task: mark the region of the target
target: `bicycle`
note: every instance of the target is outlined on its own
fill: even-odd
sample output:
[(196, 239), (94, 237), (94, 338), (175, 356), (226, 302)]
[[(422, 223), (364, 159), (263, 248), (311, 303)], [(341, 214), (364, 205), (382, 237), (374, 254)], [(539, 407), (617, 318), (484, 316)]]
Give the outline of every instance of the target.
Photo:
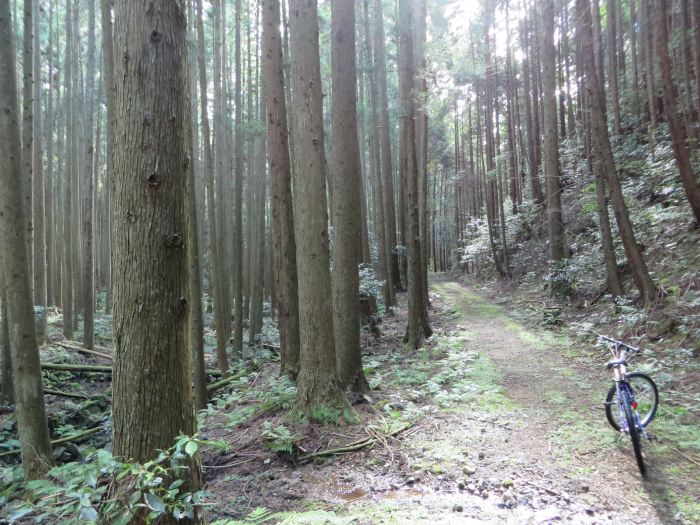
[(598, 341), (609, 348), (614, 359), (608, 362), (606, 367), (613, 370), (613, 384), (608, 392), (605, 404), (606, 417), (611, 426), (617, 431), (630, 435), (638, 467), (642, 476), (647, 475), (641, 448), (641, 437), (651, 441), (651, 435), (646, 431), (646, 427), (651, 423), (658, 407), (658, 388), (650, 376), (640, 372), (628, 372), (627, 353), (639, 353), (639, 349), (603, 335), (598, 335)]

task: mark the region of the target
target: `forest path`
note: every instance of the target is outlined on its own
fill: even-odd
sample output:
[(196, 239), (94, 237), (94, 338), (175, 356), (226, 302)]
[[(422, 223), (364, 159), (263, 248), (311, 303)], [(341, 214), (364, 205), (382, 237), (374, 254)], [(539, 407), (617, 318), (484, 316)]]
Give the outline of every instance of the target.
[[(407, 385), (392, 398), (411, 399), (412, 388), (430, 392), (429, 398), (413, 395), (426, 414), (417, 424), (418, 430), (398, 442), (391, 459), (381, 458), (381, 446), (360, 460), (348, 458), (321, 467), (316, 475), (306, 471), (302, 483), (319, 483), (306, 500), (322, 499), (334, 512), (307, 523), (400, 524), (418, 523), (449, 524), (495, 523), (520, 524), (557, 523), (680, 523), (677, 506), (671, 503), (676, 496), (666, 488), (672, 485), (655, 463), (653, 446), (648, 449), (649, 478), (644, 482), (639, 476), (629, 440), (620, 438), (606, 423), (602, 402), (610, 384), (605, 370), (575, 348), (564, 336), (525, 327), (497, 305), (447, 276), (434, 276), (432, 282), (436, 335), (425, 348), (425, 368), (407, 358), (403, 368), (398, 369), (396, 383)], [(421, 386), (411, 379), (410, 369), (427, 370)], [(683, 476), (672, 481), (683, 484)]]

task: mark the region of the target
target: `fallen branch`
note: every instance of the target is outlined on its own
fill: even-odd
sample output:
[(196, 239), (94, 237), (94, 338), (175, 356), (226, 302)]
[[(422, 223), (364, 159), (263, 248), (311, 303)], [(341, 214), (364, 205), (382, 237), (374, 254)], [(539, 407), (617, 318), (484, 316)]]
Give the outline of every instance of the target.
[(250, 368), (252, 369), (245, 370), (239, 373), (225, 378), (217, 382), (211, 384), (207, 386), (207, 392), (210, 394), (215, 391), (235, 381), (240, 378), (253, 372), (256, 368)]
[(690, 461), (695, 464), (695, 465), (700, 466), (700, 462), (699, 462), (693, 458), (691, 456), (687, 455), (678, 449), (674, 447), (671, 447), (672, 449), (689, 461)]
[(43, 370), (65, 371), (74, 372), (97, 373), (105, 373), (112, 374), (112, 367), (108, 365), (77, 365), (57, 363), (43, 363), (41, 366)]
[[(323, 450), (308, 454), (299, 458), (299, 462), (305, 462), (314, 458), (340, 454), (360, 450), (374, 444), (379, 441), (379, 437), (372, 437), (353, 442), (341, 447)], [(387, 437), (394, 437), (398, 435), (414, 425), (410, 423), (389, 434), (384, 435), (378, 434), (383, 440)]]
[(44, 394), (52, 395), (62, 397), (86, 400), (90, 399), (87, 395), (73, 393), (58, 391), (56, 390), (44, 389)]
[[(59, 363), (44, 363), (40, 366), (45, 370), (64, 371), (74, 372), (95, 373), (103, 373), (112, 374), (112, 366), (108, 365), (78, 365)], [(219, 378), (222, 374), (219, 370), (208, 369), (205, 374)]]
[(82, 347), (71, 343), (65, 342), (56, 342), (55, 344), (60, 347), (91, 355), (109, 360), (113, 360), (113, 357), (111, 355)]
[[(105, 429), (104, 425), (96, 427), (83, 431), (79, 433), (62, 438), (51, 441), (51, 445), (57, 445), (69, 442), (76, 442), (81, 441), (85, 438), (91, 435), (104, 430)], [(21, 449), (14, 449), (6, 452), (0, 453), (0, 458), (19, 454)]]
[(530, 481), (523, 478), (519, 478), (519, 481), (521, 481), (527, 484), (544, 491), (550, 494), (551, 495), (559, 497), (562, 496), (558, 492)]

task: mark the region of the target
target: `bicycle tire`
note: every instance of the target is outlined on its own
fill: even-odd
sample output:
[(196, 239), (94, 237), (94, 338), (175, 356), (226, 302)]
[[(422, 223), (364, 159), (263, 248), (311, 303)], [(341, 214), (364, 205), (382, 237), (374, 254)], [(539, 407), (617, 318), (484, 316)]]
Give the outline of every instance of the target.
[(629, 395), (626, 389), (623, 389), (621, 393), (628, 429), (629, 434), (632, 442), (634, 452), (638, 467), (642, 477), (646, 477), (646, 468), (642, 454), (640, 438), (634, 411), (631, 406), (630, 402)]
[[(646, 374), (639, 372), (634, 372), (627, 375), (627, 380), (631, 383), (637, 380), (643, 381), (651, 388), (652, 398), (651, 406), (643, 418), (640, 414), (640, 422), (642, 427), (646, 428), (654, 418), (658, 407), (659, 401), (658, 387), (652, 379)], [(605, 409), (606, 417), (609, 423), (616, 431), (620, 431), (620, 427), (615, 417), (617, 412), (616, 395), (616, 386), (613, 382), (608, 392), (605, 404)]]

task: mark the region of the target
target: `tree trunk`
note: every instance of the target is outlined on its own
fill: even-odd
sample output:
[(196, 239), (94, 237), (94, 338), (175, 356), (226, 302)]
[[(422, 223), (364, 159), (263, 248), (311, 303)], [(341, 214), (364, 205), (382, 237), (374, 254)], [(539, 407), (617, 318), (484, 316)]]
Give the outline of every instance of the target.
[(203, 168), (205, 173), (207, 208), (207, 217), (209, 236), (209, 257), (211, 286), (214, 306), (214, 320), (216, 331), (216, 353), (218, 367), (223, 374), (227, 374), (229, 368), (226, 348), (228, 333), (226, 329), (226, 318), (229, 314), (224, 309), (224, 297), (225, 291), (222, 285), (221, 274), (221, 263), (217, 233), (214, 188), (214, 176), (211, 131), (208, 114), (208, 88), (206, 74), (205, 51), (202, 0), (197, 0), (196, 10), (197, 15), (198, 62), (200, 97), (200, 113), (204, 154)]
[(281, 36), (278, 29), (280, 25), (280, 0), (263, 0), (262, 15), (265, 87), (272, 196), (272, 223), (274, 242), (275, 287), (276, 291), (275, 301), (278, 312), (278, 321), (280, 336), (280, 372), (295, 380), (299, 372), (299, 309), (297, 283), (296, 246), (294, 231), (294, 214), (292, 204), (290, 157), (288, 143), (288, 133), (284, 70)]
[(357, 392), (368, 392), (369, 388), (362, 366), (360, 331), (360, 306), (358, 266), (361, 260), (361, 226), (358, 212), (361, 208), (361, 171), (357, 124), (355, 36), (355, 4), (346, 0), (332, 0), (331, 43), (332, 65), (332, 149), (331, 160), (333, 167), (334, 222), (332, 287), (333, 295), (333, 322), (335, 337), (338, 373), (341, 383)]
[(555, 61), (554, 30), (554, 7), (553, 0), (542, 0), (537, 4), (540, 8), (540, 19), (543, 25), (541, 39), (543, 70), (544, 148), (544, 170), (546, 183), (548, 224), (549, 235), (550, 261), (560, 261), (566, 257), (565, 238), (561, 204), (561, 195), (560, 168), (559, 164), (556, 95)]
[(110, 0), (101, 0), (101, 22), (102, 44), (103, 70), (107, 115), (107, 120), (105, 138), (106, 173), (105, 178), (105, 196), (107, 212), (107, 227), (105, 231), (107, 236), (106, 249), (106, 261), (108, 266), (106, 272), (106, 298), (105, 309), (108, 314), (112, 311), (112, 279), (111, 256), (111, 242), (112, 194), (113, 182), (112, 175), (114, 171), (113, 144), (115, 130), (114, 115), (114, 68), (112, 15), (110, 5)]
[(83, 293), (83, 344), (88, 349), (94, 349), (94, 292), (95, 284), (94, 280), (93, 233), (94, 186), (93, 171), (94, 150), (93, 119), (94, 86), (95, 68), (95, 9), (94, 2), (90, 2), (88, 8), (88, 48), (86, 80), (85, 111), (84, 129), (85, 137), (84, 146), (85, 150), (82, 191), (82, 251), (83, 265), (82, 269)]
[[(188, 342), (192, 365), (192, 381), (194, 397), (194, 407), (196, 411), (207, 409), (208, 399), (206, 369), (204, 350), (204, 327), (202, 297), (202, 262), (200, 244), (198, 204), (202, 189), (197, 184), (201, 164), (198, 160), (199, 152), (195, 145), (198, 141), (197, 118), (193, 104), (196, 94), (195, 66), (192, 52), (194, 45), (194, 34), (190, 26), (188, 30), (188, 79), (187, 116), (189, 148), (192, 158), (187, 170), (186, 193), (187, 235), (186, 245), (187, 251), (187, 263), (189, 274), (189, 292), (191, 299), (188, 323)], [(192, 7), (188, 2), (187, 14), (190, 19)]]
[(1, 367), (0, 386), (0, 402), (5, 403), (14, 403), (14, 398), (11, 350), (9, 330), (8, 314), (7, 295), (5, 289), (4, 282), (0, 282), (0, 363)]
[(584, 58), (585, 88), (590, 101), (591, 147), (594, 161), (600, 164), (600, 169), (604, 172), (610, 192), (610, 199), (615, 214), (624, 248), (630, 265), (634, 281), (645, 304), (649, 305), (656, 300), (657, 289), (649, 274), (637, 243), (622, 192), (615, 165), (608, 132), (605, 105), (605, 96), (599, 79), (593, 51), (592, 40), (591, 6), (588, 0), (577, 0), (576, 6), (579, 25), (578, 29)]
[[(235, 295), (234, 312), (234, 329), (233, 346), (234, 354), (241, 357), (243, 344), (243, 256), (243, 215), (242, 211), (243, 201), (243, 128), (241, 90), (241, 39), (240, 35), (241, 25), (241, 0), (236, 0), (235, 27), (235, 112), (235, 164), (234, 173), (235, 179), (233, 239), (234, 263), (234, 279), (233, 286)], [(253, 162), (252, 155), (248, 162)], [(251, 273), (257, 269), (250, 268)]]
[(2, 287), (6, 292), (2, 299), (9, 334), (18, 432), (25, 479), (29, 480), (39, 478), (49, 469), (52, 462), (51, 451), (43, 394), (42, 378), (34, 318), (32, 283), (27, 242), (25, 201), (22, 197), (24, 172), (22, 166), (19, 119), (13, 34), (8, 0), (1, 0), (0, 6), (0, 92), (0, 185), (3, 189), (0, 193), (0, 266)]
[[(21, 149), (23, 173), (22, 183), (23, 187), (22, 196), (24, 200), (26, 238), (30, 275), (33, 276), (33, 186), (33, 70), (33, 45), (34, 41), (33, 28), (33, 20), (35, 15), (33, 11), (34, 0), (23, 0), (23, 28), (22, 77), (22, 108)], [(33, 291), (33, 280), (31, 286)]]
[(294, 410), (299, 416), (312, 419), (323, 419), (330, 412), (339, 414), (348, 406), (336, 370), (336, 355), (334, 337), (331, 282), (329, 262), (328, 220), (327, 211), (321, 77), (320, 73), (318, 12), (316, 0), (290, 0), (290, 29), (292, 64), (292, 90), (294, 94), (294, 106), (293, 131), (295, 148), (294, 169), (294, 199), (296, 250), (298, 269), (298, 288), (300, 312), (300, 372), (298, 378), (298, 391)]
[(618, 84), (618, 58), (617, 43), (618, 37), (617, 33), (618, 17), (618, 0), (606, 0), (607, 18), (606, 28), (607, 34), (607, 44), (606, 48), (608, 60), (608, 81), (610, 89), (610, 97), (613, 110), (613, 133), (618, 136), (621, 132), (621, 123), (620, 100)]
[[(399, 267), (399, 257), (396, 251), (397, 239), (396, 230), (396, 211), (394, 193), (392, 158), (386, 71), (384, 23), (383, 16), (382, 0), (375, 0), (374, 33), (375, 68), (377, 72), (379, 112), (380, 153), (382, 174), (386, 233), (390, 249), (391, 261), (389, 268), (390, 272), (388, 278), (392, 286), (396, 289), (401, 289), (401, 277)], [(387, 308), (395, 305), (390, 303)]]
[[(125, 139), (115, 142), (115, 207), (113, 264), (114, 272), (114, 324), (115, 348), (113, 374), (114, 456), (124, 460), (146, 461), (155, 457), (159, 449), (169, 448), (180, 433), (192, 435), (196, 426), (192, 398), (191, 358), (188, 349), (187, 327), (191, 300), (188, 285), (186, 190), (190, 156), (188, 143), (186, 19), (184, 1), (154, 0), (149, 3), (118, 2), (115, 7), (115, 55), (127, 59), (115, 61), (116, 135)], [(199, 489), (199, 469), (195, 462), (184, 476), (191, 492)], [(164, 523), (176, 523), (171, 517)]]
[(535, 146), (540, 137), (535, 136), (533, 121), (534, 121), (532, 105), (531, 68), (531, 63), (529, 57), (528, 45), (529, 39), (529, 29), (526, 18), (521, 24), (520, 34), (521, 36), (521, 44), (525, 50), (523, 57), (522, 64), (524, 91), (525, 121), (527, 130), (528, 144), (528, 161), (530, 177), (530, 185), (533, 199), (538, 206), (544, 207), (545, 203), (545, 199), (543, 194), (539, 177)]
[(72, 246), (74, 241), (73, 236), (72, 224), (73, 206), (71, 187), (75, 162), (74, 150), (75, 134), (74, 110), (73, 79), (72, 71), (73, 65), (73, 22), (71, 1), (67, 1), (66, 6), (66, 39), (64, 67), (64, 80), (65, 84), (64, 93), (64, 117), (66, 121), (63, 180), (63, 221), (62, 258), (63, 262), (62, 271), (62, 296), (63, 334), (67, 339), (72, 340), (74, 323), (73, 268)]
[(47, 303), (46, 274), (45, 185), (43, 163), (42, 94), (43, 82), (41, 72), (41, 38), (39, 8), (39, 0), (25, 0), (25, 2), (33, 2), (33, 59), (33, 137), (32, 141), (33, 149), (33, 220), (34, 236), (33, 240), (34, 294), (34, 303), (38, 306), (46, 307)]
[(422, 282), (420, 226), (418, 204), (418, 169), (416, 153), (415, 110), (413, 96), (414, 74), (413, 39), (413, 18), (410, 0), (400, 0), (398, 29), (399, 33), (399, 54), (398, 59), (400, 102), (400, 175), (405, 193), (406, 239), (407, 257), (408, 316), (407, 341), (408, 347), (414, 349), (422, 347), (423, 339), (431, 334), (424, 329), (428, 326)]
[[(379, 132), (380, 120), (378, 107), (379, 103), (378, 89), (374, 67), (368, 67), (368, 75), (370, 91), (370, 99), (372, 119), (372, 124), (369, 136), (369, 144), (372, 168), (372, 190), (375, 215), (375, 233), (377, 237), (378, 259), (378, 275), (383, 284), (383, 299), (386, 308), (396, 303), (394, 286), (390, 278), (391, 274), (391, 251), (386, 224), (384, 190), (382, 180), (381, 155), (379, 141)], [(364, 4), (365, 32), (365, 64), (372, 64), (373, 59), (368, 0), (363, 0)]]
[(656, 55), (659, 59), (661, 67), (663, 93), (664, 111), (671, 136), (674, 154), (686, 196), (693, 212), (696, 224), (700, 225), (700, 187), (697, 174), (693, 168), (692, 161), (692, 154), (689, 142), (689, 134), (677, 105), (677, 90), (673, 78), (671, 61), (668, 50), (668, 29), (666, 25), (666, 15), (668, 11), (667, 0), (655, 0), (655, 20), (654, 26)]

